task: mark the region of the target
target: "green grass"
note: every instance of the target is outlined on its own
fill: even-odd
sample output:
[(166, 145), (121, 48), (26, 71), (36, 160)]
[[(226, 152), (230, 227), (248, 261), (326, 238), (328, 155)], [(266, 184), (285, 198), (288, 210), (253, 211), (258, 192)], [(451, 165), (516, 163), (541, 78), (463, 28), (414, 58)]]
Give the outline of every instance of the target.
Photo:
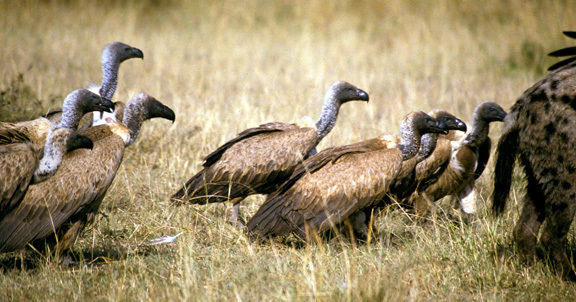
[[(95, 225), (88, 229), (73, 250), (78, 261), (70, 267), (59, 266), (57, 260), (19, 252), (0, 255), (0, 300), (29, 300), (214, 301), (229, 300), (258, 301), (499, 300), (560, 301), (576, 296), (575, 285), (560, 281), (543, 262), (529, 268), (520, 264), (510, 237), (523, 191), (519, 175), (515, 179), (511, 204), (502, 218), (494, 218), (488, 213), (492, 167), (479, 179), (479, 215), (469, 224), (461, 224), (448, 201), (441, 202), (438, 216), (427, 227), (413, 222), (399, 209), (393, 206), (376, 221), (378, 237), (365, 246), (338, 239), (303, 246), (292, 240), (267, 244), (250, 243), (242, 232), (225, 222), (226, 205), (172, 207), (166, 199), (200, 168), (202, 158), (243, 129), (270, 121), (294, 122), (307, 115), (317, 119), (325, 90), (335, 80), (346, 80), (370, 93), (370, 102), (344, 104), (335, 129), (322, 142), (318, 149), (355, 142), (387, 132), (397, 133), (400, 119), (410, 111), (443, 108), (468, 121), (479, 102), (492, 99), (508, 109), (518, 96), (540, 78), (555, 60), (545, 56), (553, 50), (574, 44), (560, 32), (576, 28), (572, 1), (335, 1), (201, 1), (74, 1), (0, 1), (1, 64), (0, 91), (26, 91), (12, 94), (24, 107), (47, 112), (73, 90), (101, 82), (100, 55), (105, 45), (118, 40), (144, 50), (145, 60), (129, 60), (122, 65), (115, 101), (125, 101), (138, 92), (147, 92), (176, 110), (176, 123), (156, 119), (145, 124), (137, 143), (127, 149), (123, 163), (105, 199)], [(150, 248), (140, 246), (149, 239), (184, 232), (173, 245)], [(250, 217), (264, 199), (260, 196), (247, 198), (240, 211)], [(22, 117), (33, 118), (37, 111), (22, 110)], [(573, 230), (569, 235), (570, 250), (576, 250)], [(496, 140), (501, 126), (493, 125), (491, 135)], [(2, 105), (0, 116), (15, 117)]]

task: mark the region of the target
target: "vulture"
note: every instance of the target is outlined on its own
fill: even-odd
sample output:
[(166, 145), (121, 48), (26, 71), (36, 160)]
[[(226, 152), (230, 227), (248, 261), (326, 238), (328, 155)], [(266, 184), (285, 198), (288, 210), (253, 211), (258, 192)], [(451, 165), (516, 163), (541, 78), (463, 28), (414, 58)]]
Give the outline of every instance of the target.
[(80, 89), (69, 94), (65, 100), (63, 107), (64, 113), (62, 121), (56, 126), (44, 118), (13, 123), (0, 123), (0, 216), (19, 203), (31, 183), (40, 183), (55, 174), (66, 152), (79, 148), (92, 148), (92, 141), (85, 137), (77, 134), (75, 131), (79, 121), (84, 114), (95, 110), (111, 110), (113, 103), (85, 89)]
[(59, 169), (54, 176), (39, 184), (30, 185), (21, 203), (0, 219), (0, 252), (7, 252), (23, 248), (30, 243), (40, 248), (46, 243), (50, 249), (59, 253), (71, 248), (85, 227), (93, 221), (107, 190), (111, 184), (121, 163), (126, 146), (132, 145), (138, 136), (142, 123), (150, 118), (160, 117), (174, 121), (176, 116), (172, 110), (148, 94), (140, 93), (133, 97), (126, 106), (122, 123), (116, 122), (91, 127), (80, 133), (93, 141), (93, 150), (79, 149), (66, 154)]
[[(90, 87), (89, 89), (107, 99), (111, 100), (116, 90), (118, 82), (118, 73), (120, 66), (120, 64), (126, 60), (134, 58), (144, 58), (143, 52), (139, 49), (120, 42), (113, 42), (105, 47), (101, 57), (102, 71), (102, 82), (101, 86)], [(113, 116), (97, 111), (95, 113), (86, 115), (82, 120), (79, 129), (84, 129), (93, 125), (105, 123), (106, 117), (113, 118)], [(61, 109), (55, 109), (44, 116), (54, 123), (58, 123), (61, 117), (62, 111)], [(117, 121), (122, 121), (121, 119)]]
[(442, 174), (438, 177), (436, 182), (430, 185), (423, 190), (418, 191), (413, 200), (414, 206), (419, 214), (425, 213), (428, 209), (431, 203), (449, 195), (453, 195), (459, 198), (461, 210), (465, 213), (472, 214), (476, 212), (476, 200), (474, 187), (476, 179), (481, 175), (487, 164), (490, 155), (491, 145), (491, 141), (489, 137), (489, 123), (497, 121), (503, 121), (507, 114), (498, 104), (486, 100), (475, 107), (472, 120), (472, 129), (466, 136), (457, 141), (451, 141), (451, 153), (448, 166)]
[(232, 215), (230, 219), (232, 223), (238, 223), (239, 203), (246, 197), (253, 194), (268, 194), (272, 192), (290, 176), (296, 166), (308, 157), (316, 153), (315, 147), (334, 128), (341, 104), (351, 101), (368, 101), (369, 97), (366, 92), (344, 81), (338, 81), (333, 83), (326, 93), (320, 118), (316, 122), (306, 119), (297, 124), (290, 124), (278, 122), (269, 123), (245, 130), (218, 148), (204, 159), (203, 169), (187, 181), (185, 185), (177, 192), (171, 196), (172, 203), (179, 204), (189, 202), (195, 204), (201, 204), (230, 201), (234, 206)]
[(428, 133), (423, 135), (421, 141), (421, 149), (418, 156), (426, 158), (417, 164), (414, 173), (414, 179), (412, 188), (403, 192), (398, 196), (401, 200), (401, 204), (406, 206), (413, 207), (413, 199), (418, 196), (418, 192), (425, 190), (429, 186), (437, 181), (440, 176), (446, 169), (450, 161), (452, 148), (451, 143), (455, 136), (457, 131), (467, 132), (467, 125), (461, 120), (446, 111), (436, 109), (427, 113), (432, 117), (445, 123), (449, 130), (448, 134)]
[[(297, 167), (288, 180), (276, 191), (269, 195), (257, 212), (247, 223), (248, 232), (253, 236), (261, 239), (293, 233), (302, 238), (307, 238), (310, 232), (322, 233), (350, 218), (355, 218), (384, 198), (388, 194), (395, 179), (409, 173), (417, 163), (417, 154), (419, 150), (421, 137), (425, 133), (444, 133), (447, 129), (445, 124), (432, 118), (424, 112), (411, 112), (403, 120), (401, 126), (401, 139), (399, 143), (395, 137), (385, 135), (354, 144), (326, 149), (305, 161)], [(366, 231), (364, 225), (360, 226), (354, 225), (355, 230), (361, 233)]]

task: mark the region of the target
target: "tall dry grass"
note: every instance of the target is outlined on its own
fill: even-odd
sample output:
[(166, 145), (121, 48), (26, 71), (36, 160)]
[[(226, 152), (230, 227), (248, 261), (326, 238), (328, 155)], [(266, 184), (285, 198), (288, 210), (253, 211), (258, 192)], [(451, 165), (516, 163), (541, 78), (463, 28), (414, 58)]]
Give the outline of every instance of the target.
[[(224, 222), (225, 205), (171, 207), (166, 198), (200, 168), (202, 157), (243, 129), (270, 121), (296, 121), (305, 114), (317, 119), (325, 90), (334, 80), (346, 80), (369, 92), (370, 104), (351, 103), (343, 106), (336, 128), (320, 145), (320, 149), (370, 138), (384, 132), (397, 132), (400, 119), (409, 111), (444, 108), (469, 121), (474, 106), (484, 100), (494, 100), (507, 109), (522, 92), (545, 74), (545, 68), (554, 62), (545, 53), (572, 43), (560, 33), (576, 27), (572, 1), (363, 1), (165, 1), (0, 1), (1, 64), (0, 91), (10, 91), (12, 81), (21, 73), (29, 93), (22, 103), (44, 99), (43, 110), (49, 110), (70, 91), (101, 81), (100, 54), (106, 44), (119, 40), (144, 50), (145, 59), (123, 62), (115, 100), (126, 100), (141, 90), (157, 97), (176, 111), (178, 120), (172, 125), (163, 120), (147, 122), (137, 143), (127, 150), (124, 161), (104, 202), (97, 223), (85, 233), (73, 251), (78, 263), (62, 268), (56, 260), (24, 252), (1, 255), (0, 300), (168, 300), (172, 301), (249, 300), (329, 301), (334, 300), (564, 300), (576, 295), (574, 284), (560, 282), (543, 263), (528, 268), (519, 263), (509, 236), (517, 213), (516, 195), (522, 194), (521, 182), (516, 180), (510, 209), (501, 219), (492, 218), (486, 210), (492, 169), (479, 180), (479, 215), (469, 224), (460, 223), (449, 202), (442, 202), (441, 210), (431, 226), (421, 226), (393, 205), (375, 222), (380, 235), (368, 245), (356, 245), (340, 239), (303, 245), (291, 241), (260, 245), (248, 242), (242, 232)], [(155, 248), (139, 247), (151, 238), (184, 232), (174, 245)], [(241, 209), (246, 216), (254, 214), (263, 197), (250, 197)], [(569, 239), (572, 252), (576, 250), (573, 231)], [(497, 138), (500, 126), (492, 126), (492, 138)]]

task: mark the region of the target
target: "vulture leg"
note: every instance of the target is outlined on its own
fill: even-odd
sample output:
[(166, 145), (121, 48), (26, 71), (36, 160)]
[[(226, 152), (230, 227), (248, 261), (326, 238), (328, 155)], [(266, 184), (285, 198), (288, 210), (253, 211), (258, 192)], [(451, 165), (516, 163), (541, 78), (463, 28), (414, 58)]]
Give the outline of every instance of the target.
[(228, 219), (229, 222), (234, 225), (238, 227), (243, 227), (244, 223), (240, 220), (239, 219), (240, 213), (239, 207), (240, 209), (240, 202), (245, 198), (241, 197), (240, 197), (230, 200), (231, 204), (232, 202), (232, 209), (230, 217)]
[(472, 214), (476, 213), (476, 192), (474, 188), (475, 181), (473, 178), (463, 189), (463, 190), (458, 193), (458, 197), (460, 204), (461, 211), (467, 214)]

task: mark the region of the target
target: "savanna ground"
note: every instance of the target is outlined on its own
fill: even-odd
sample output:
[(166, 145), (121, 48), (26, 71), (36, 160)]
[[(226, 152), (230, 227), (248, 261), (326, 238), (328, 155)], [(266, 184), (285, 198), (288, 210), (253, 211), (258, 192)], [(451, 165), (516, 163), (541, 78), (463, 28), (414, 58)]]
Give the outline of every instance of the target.
[[(479, 214), (468, 224), (462, 223), (448, 201), (441, 202), (432, 224), (424, 227), (393, 205), (374, 222), (380, 234), (368, 244), (357, 245), (337, 238), (326, 242), (290, 245), (282, 241), (257, 245), (223, 219), (228, 210), (225, 205), (171, 207), (167, 198), (200, 168), (203, 156), (245, 128), (272, 121), (295, 122), (303, 116), (318, 117), (324, 92), (333, 81), (346, 80), (370, 93), (370, 102), (344, 104), (336, 127), (322, 142), (318, 149), (355, 142), (387, 132), (397, 133), (400, 119), (411, 110), (446, 109), (468, 121), (476, 104), (491, 99), (508, 109), (518, 96), (546, 73), (545, 68), (557, 60), (545, 57), (549, 51), (574, 44), (560, 32), (576, 29), (575, 1), (456, 1), (218, 1), (43, 1), (0, 1), (0, 88), (1, 120), (32, 118), (59, 106), (69, 92), (101, 81), (100, 56), (105, 44), (119, 40), (144, 50), (145, 60), (129, 60), (121, 66), (119, 87), (113, 99), (126, 101), (137, 92), (146, 91), (174, 109), (178, 117), (173, 125), (164, 120), (147, 121), (137, 143), (129, 148), (115, 180), (104, 201), (97, 223), (87, 230), (72, 252), (77, 261), (69, 266), (59, 265), (56, 258), (36, 256), (32, 251), (0, 255), (0, 300), (26, 300), (217, 301), (226, 300), (258, 301), (459, 300), (501, 300), (560, 301), (576, 297), (576, 285), (560, 281), (543, 262), (529, 268), (520, 263), (510, 237), (523, 191), (518, 172), (507, 212), (499, 219), (488, 212), (492, 165), (479, 180)], [(153, 238), (184, 232), (173, 244), (150, 248), (140, 246)], [(247, 199), (240, 211), (249, 218), (264, 198), (257, 196)], [(569, 232), (570, 251), (576, 252), (575, 232)], [(497, 139), (501, 125), (493, 125), (491, 137)]]

